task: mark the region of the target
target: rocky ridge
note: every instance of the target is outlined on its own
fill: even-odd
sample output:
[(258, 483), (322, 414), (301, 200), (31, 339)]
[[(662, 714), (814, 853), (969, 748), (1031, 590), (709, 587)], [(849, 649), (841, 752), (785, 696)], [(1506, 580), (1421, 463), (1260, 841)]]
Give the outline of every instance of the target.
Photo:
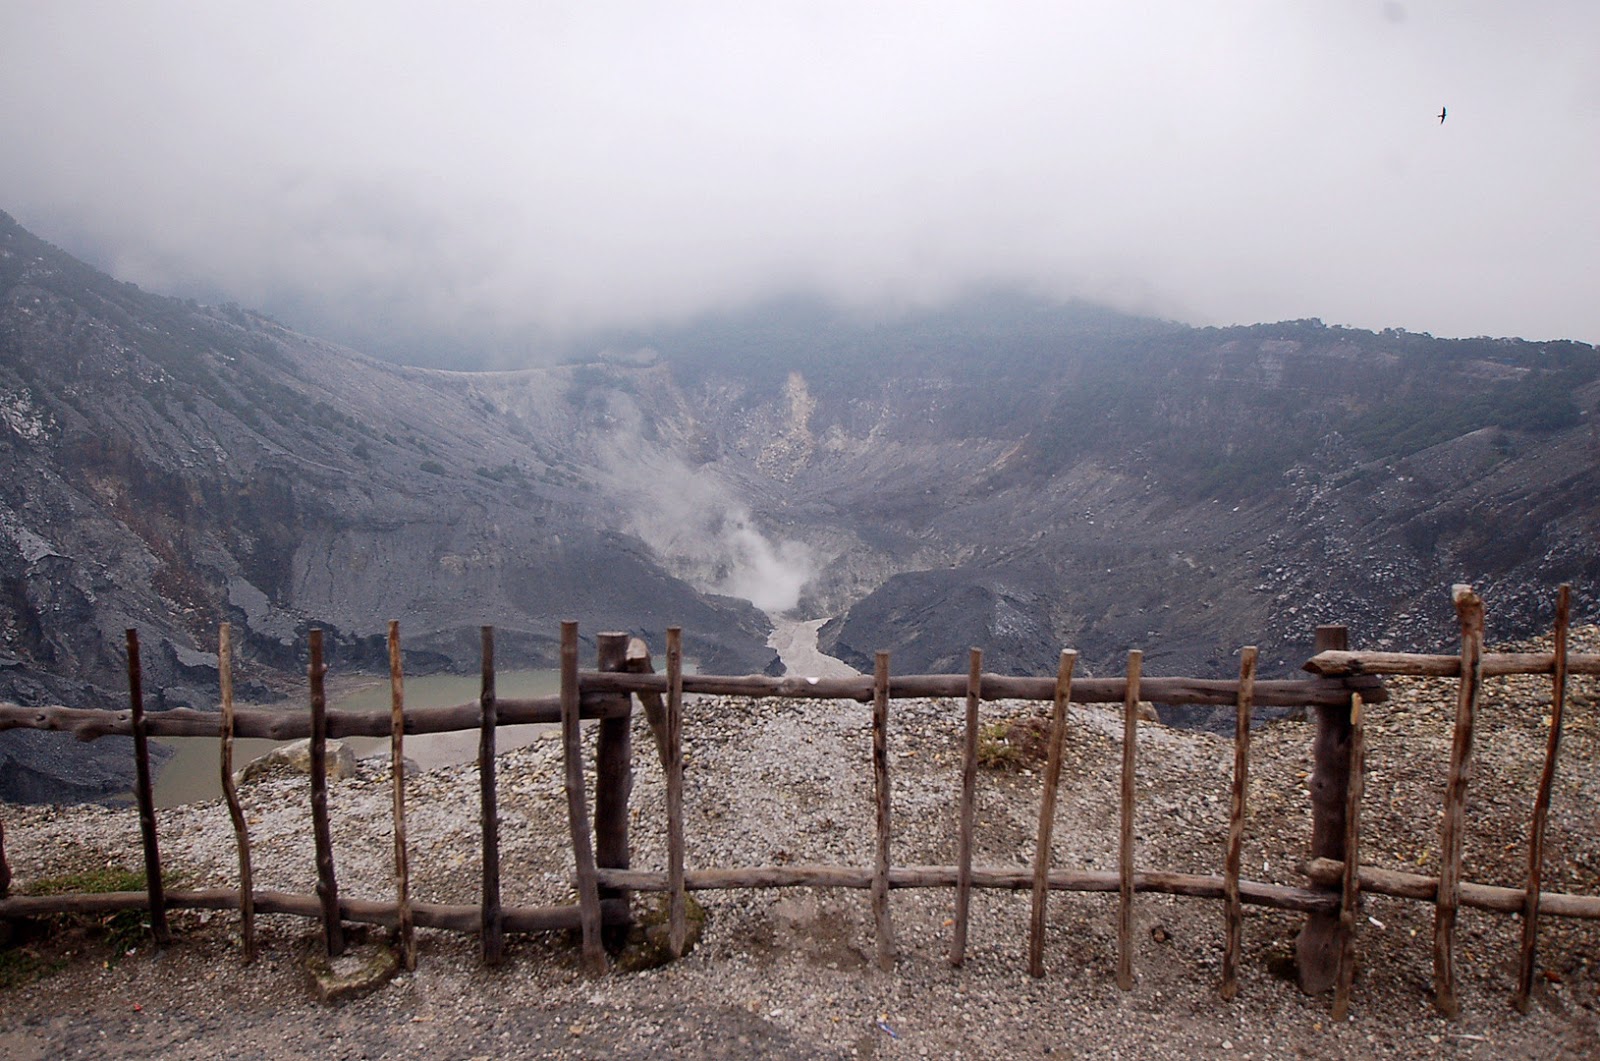
[[(837, 616), (820, 634), (825, 650), (863, 670), (886, 647), (899, 671), (963, 671), (968, 647), (983, 647), (990, 670), (1048, 674), (1062, 645), (1079, 649), (1085, 673), (1113, 673), (1136, 646), (1151, 673), (1227, 676), (1239, 645), (1259, 644), (1266, 675), (1292, 674), (1321, 622), (1347, 623), (1355, 646), (1431, 650), (1450, 645), (1449, 585), (1469, 581), (1485, 595), (1494, 636), (1525, 636), (1546, 625), (1556, 583), (1572, 581), (1577, 616), (1600, 617), (1600, 354), (1585, 344), (1364, 332), (1304, 321), (1211, 330), (992, 292), (937, 308), (869, 318), (794, 299), (645, 334), (594, 337), (567, 363), (503, 372), (451, 372), (393, 366), (300, 334), (236, 307), (205, 307), (151, 296), (87, 268), (0, 217), (0, 698), (122, 706), (122, 631), (141, 628), (152, 707), (214, 704), (216, 623), (234, 622), (244, 695), (278, 692), (304, 672), (306, 630), (327, 628), (339, 667), (383, 667), (383, 622), (402, 620), (410, 672), (476, 667), (479, 623), (494, 623), (505, 662), (549, 663), (558, 620), (577, 617), (585, 632), (622, 628), (660, 646), (667, 625), (681, 625), (702, 668), (738, 672), (774, 667), (768, 613)], [(126, 756), (87, 763), (70, 742), (0, 733), (6, 779), (35, 771), (39, 798), (91, 798), (122, 787)]]

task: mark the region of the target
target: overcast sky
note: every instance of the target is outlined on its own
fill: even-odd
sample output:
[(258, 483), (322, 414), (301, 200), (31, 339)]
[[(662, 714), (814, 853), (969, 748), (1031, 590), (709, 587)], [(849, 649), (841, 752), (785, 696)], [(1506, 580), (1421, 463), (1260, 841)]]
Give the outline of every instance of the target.
[(42, 236), (152, 290), (240, 301), (321, 333), (391, 350), (405, 334), (508, 344), (508, 336), (665, 321), (782, 292), (817, 291), (861, 306), (916, 304), (996, 281), (1204, 324), (1312, 317), (1363, 327), (1600, 341), (1600, 10), (1592, 0), (1232, 2), (976, 2), (529, 2), (0, 0), (0, 206)]

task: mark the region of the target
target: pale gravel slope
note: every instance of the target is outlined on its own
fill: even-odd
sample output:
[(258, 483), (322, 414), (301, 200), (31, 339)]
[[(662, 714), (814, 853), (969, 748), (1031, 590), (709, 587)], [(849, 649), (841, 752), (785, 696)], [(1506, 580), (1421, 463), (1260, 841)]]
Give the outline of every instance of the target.
[[(1053, 896), (1046, 978), (1034, 982), (1024, 972), (1027, 894), (978, 893), (966, 966), (947, 965), (949, 891), (896, 891), (891, 900), (901, 958), (892, 974), (876, 972), (866, 892), (797, 890), (702, 896), (712, 919), (701, 948), (672, 968), (584, 980), (566, 940), (515, 940), (504, 970), (482, 971), (473, 938), (425, 933), (420, 968), (372, 997), (328, 1011), (311, 1002), (292, 955), (311, 923), (268, 917), (261, 964), (240, 966), (232, 915), (180, 916), (177, 944), (163, 954), (143, 951), (108, 968), (80, 959), (54, 978), (0, 995), (0, 1055), (11, 1057), (661, 1057), (1290, 1057), (1592, 1057), (1600, 1053), (1599, 925), (1547, 922), (1543, 966), (1555, 973), (1526, 1017), (1508, 1007), (1518, 921), (1464, 912), (1459, 947), (1464, 1018), (1452, 1025), (1434, 1016), (1429, 1003), (1431, 907), (1374, 897), (1366, 904), (1352, 1020), (1331, 1028), (1328, 998), (1308, 999), (1267, 969), (1294, 934), (1297, 918), (1248, 908), (1240, 999), (1219, 1001), (1221, 904), (1141, 895), (1136, 902), (1138, 984), (1126, 995), (1114, 987), (1114, 896)], [(872, 841), (868, 711), (862, 706), (700, 698), (686, 709), (691, 867), (798, 861), (869, 864)], [(1452, 683), (1396, 683), (1394, 703), (1372, 709), (1367, 856), (1382, 865), (1432, 871)], [(1145, 866), (1213, 872), (1221, 863), (1231, 742), (1145, 725), (1140, 735), (1139, 860)], [(1531, 780), (1542, 744), (1540, 680), (1496, 683), (1484, 705), (1468, 852), (1469, 879), (1516, 883)], [(891, 736), (896, 863), (953, 862), (959, 702), (896, 702)], [(555, 742), (543, 741), (500, 760), (506, 901), (557, 902), (567, 895), (566, 827)], [(1299, 884), (1293, 862), (1304, 854), (1308, 726), (1284, 722), (1256, 734), (1246, 875)], [(458, 766), (418, 776), (408, 788), (418, 898), (472, 902), (478, 874), (475, 771)], [(1118, 719), (1099, 709), (1075, 708), (1053, 857), (1062, 866), (1113, 867)], [(19, 881), (108, 860), (137, 864), (137, 820), (129, 811), (5, 807), (7, 850)], [(1551, 832), (1551, 886), (1600, 892), (1594, 683), (1576, 687)], [(389, 895), (389, 785), (384, 767), (333, 788), (332, 806), (343, 893), (374, 898)], [(248, 790), (260, 886), (311, 891), (313, 870), (302, 779), (266, 780)], [(1039, 777), (983, 774), (979, 862), (1018, 865), (1031, 855)], [(231, 884), (236, 870), (225, 813), (214, 805), (162, 813), (163, 846), (175, 871), (194, 883)], [(634, 866), (663, 866), (663, 783), (642, 719), (635, 729)], [(1031, 713), (1029, 705), (994, 704), (985, 716)]]

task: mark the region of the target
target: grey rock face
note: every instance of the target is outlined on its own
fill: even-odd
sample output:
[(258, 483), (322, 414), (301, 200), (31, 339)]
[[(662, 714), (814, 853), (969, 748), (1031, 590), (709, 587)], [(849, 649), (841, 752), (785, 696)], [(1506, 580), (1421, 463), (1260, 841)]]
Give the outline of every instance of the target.
[[(705, 670), (756, 672), (774, 665), (763, 608), (834, 619), (823, 644), (860, 667), (887, 647), (895, 671), (964, 670), (968, 647), (983, 647), (990, 670), (1050, 674), (1062, 646), (1081, 650), (1080, 673), (1113, 673), (1138, 646), (1149, 674), (1231, 675), (1240, 645), (1261, 646), (1263, 675), (1285, 675), (1306, 658), (1317, 623), (1347, 623), (1357, 646), (1439, 651), (1454, 641), (1449, 584), (1474, 581), (1489, 601), (1492, 637), (1520, 637), (1547, 623), (1556, 584), (1574, 582), (1576, 619), (1600, 619), (1600, 357), (1592, 346), (1332, 329), (1314, 320), (1213, 330), (998, 295), (872, 322), (796, 301), (644, 335), (608, 337), (586, 362), (508, 372), (460, 373), (393, 366), (295, 333), (235, 307), (207, 308), (147, 295), (75, 262), (0, 216), (0, 698), (124, 707), (123, 631), (140, 628), (150, 708), (214, 704), (216, 624), (234, 623), (238, 684), (261, 693), (303, 687), (307, 630), (325, 629), (334, 669), (384, 669), (386, 620), (401, 620), (408, 672), (476, 668), (480, 624), (495, 625), (501, 666), (552, 665), (560, 620), (579, 619), (585, 635), (623, 629), (660, 648), (668, 625), (684, 627), (687, 653)], [(0, 754), (38, 765), (13, 733), (0, 733)], [(91, 784), (112, 767), (98, 764), (71, 780)]]
[[(139, 628), (148, 709), (215, 706), (217, 624), (233, 623), (238, 694), (246, 699), (303, 684), (308, 629), (326, 630), (333, 668), (386, 667), (385, 622), (399, 618), (411, 671), (476, 668), (480, 625), (498, 627), (501, 667), (554, 665), (560, 620), (577, 619), (586, 637), (615, 628), (662, 641), (667, 625), (683, 624), (690, 654), (716, 669), (760, 671), (772, 662), (766, 617), (746, 602), (707, 594), (670, 573), (633, 532), (594, 461), (610, 427), (598, 412), (570, 409), (563, 370), (503, 375), (494, 380), (391, 366), (300, 335), (235, 308), (204, 308), (139, 292), (77, 262), (0, 216), (0, 655), (0, 699), (125, 708), (125, 630)], [(124, 789), (132, 757), (40, 755), (26, 737), (0, 732), (0, 753), (62, 783), (62, 795)], [(4, 795), (39, 799), (49, 783), (17, 780)]]

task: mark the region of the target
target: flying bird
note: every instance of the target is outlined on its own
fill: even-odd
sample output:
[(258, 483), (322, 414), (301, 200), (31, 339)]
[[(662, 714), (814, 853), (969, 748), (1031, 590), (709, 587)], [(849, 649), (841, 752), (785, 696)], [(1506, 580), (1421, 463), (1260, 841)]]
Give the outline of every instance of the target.
[(1447, 108), (1442, 106), (1440, 114), (1438, 116), (1440, 124), (1443, 124), (1447, 115)]

